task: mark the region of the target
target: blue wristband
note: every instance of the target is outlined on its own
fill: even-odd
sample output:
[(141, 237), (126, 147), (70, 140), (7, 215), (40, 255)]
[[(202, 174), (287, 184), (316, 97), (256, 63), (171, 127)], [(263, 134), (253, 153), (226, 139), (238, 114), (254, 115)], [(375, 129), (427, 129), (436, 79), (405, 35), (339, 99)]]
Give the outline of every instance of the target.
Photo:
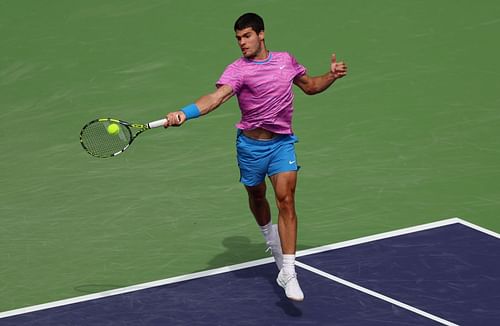
[(199, 109), (196, 104), (192, 103), (194, 104), (190, 104), (181, 109), (181, 111), (185, 114), (186, 118), (186, 120), (193, 119), (199, 117), (201, 114)]

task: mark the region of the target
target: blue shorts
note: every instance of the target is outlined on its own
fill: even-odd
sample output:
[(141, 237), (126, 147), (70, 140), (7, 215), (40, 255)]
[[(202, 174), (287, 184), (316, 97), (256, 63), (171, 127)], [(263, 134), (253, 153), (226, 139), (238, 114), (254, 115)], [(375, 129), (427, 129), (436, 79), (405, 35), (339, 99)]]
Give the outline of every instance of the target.
[(242, 134), (241, 130), (238, 130), (236, 142), (237, 156), (238, 164), (240, 171), (240, 182), (247, 186), (255, 186), (263, 182), (266, 175), (271, 176), (281, 172), (292, 171), (296, 171), (300, 168), (297, 163), (294, 145), (299, 139), (294, 135), (279, 135), (272, 139), (268, 140), (258, 140), (250, 138)]

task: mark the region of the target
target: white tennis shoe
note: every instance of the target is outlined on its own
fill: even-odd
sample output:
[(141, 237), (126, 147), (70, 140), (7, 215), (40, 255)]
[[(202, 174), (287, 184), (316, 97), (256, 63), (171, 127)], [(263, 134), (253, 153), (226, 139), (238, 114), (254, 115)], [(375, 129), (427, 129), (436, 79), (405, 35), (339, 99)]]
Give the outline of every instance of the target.
[(268, 247), (268, 248), (266, 252), (270, 250), (275, 260), (275, 262), (279, 270), (281, 270), (283, 266), (283, 256), (280, 239), (278, 231), (278, 226), (275, 224), (272, 225), (271, 240), (267, 241), (266, 243)]
[(304, 301), (304, 295), (302, 291), (298, 282), (296, 273), (288, 274), (282, 269), (278, 275), (277, 280), (278, 285), (285, 289), (285, 293), (287, 298), (294, 301)]

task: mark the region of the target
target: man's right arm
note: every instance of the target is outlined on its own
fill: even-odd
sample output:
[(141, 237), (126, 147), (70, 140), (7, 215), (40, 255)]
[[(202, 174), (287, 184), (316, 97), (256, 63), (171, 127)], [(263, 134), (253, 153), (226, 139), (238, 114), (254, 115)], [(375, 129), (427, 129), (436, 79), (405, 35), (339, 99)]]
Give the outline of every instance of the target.
[[(202, 96), (198, 99), (194, 103), (198, 109), (201, 115), (205, 115), (219, 107), (222, 104), (228, 100), (234, 95), (232, 87), (228, 85), (223, 85), (219, 87), (212, 93)], [(171, 126), (180, 126), (187, 120), (184, 112), (179, 110), (180, 111), (171, 112), (166, 115), (167, 121), (164, 126), (166, 127)]]

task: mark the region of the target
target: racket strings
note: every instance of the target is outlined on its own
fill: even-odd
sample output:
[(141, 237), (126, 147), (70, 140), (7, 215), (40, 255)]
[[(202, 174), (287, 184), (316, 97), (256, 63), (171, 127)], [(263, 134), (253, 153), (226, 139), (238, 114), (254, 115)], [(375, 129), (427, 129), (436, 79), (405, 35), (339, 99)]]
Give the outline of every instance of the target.
[(82, 144), (89, 153), (95, 156), (102, 157), (109, 157), (125, 149), (130, 144), (132, 137), (131, 133), (128, 128), (125, 127), (119, 124), (120, 130), (117, 134), (108, 134), (107, 128), (110, 123), (106, 121), (96, 121), (91, 123), (84, 128), (81, 133), (81, 140)]

